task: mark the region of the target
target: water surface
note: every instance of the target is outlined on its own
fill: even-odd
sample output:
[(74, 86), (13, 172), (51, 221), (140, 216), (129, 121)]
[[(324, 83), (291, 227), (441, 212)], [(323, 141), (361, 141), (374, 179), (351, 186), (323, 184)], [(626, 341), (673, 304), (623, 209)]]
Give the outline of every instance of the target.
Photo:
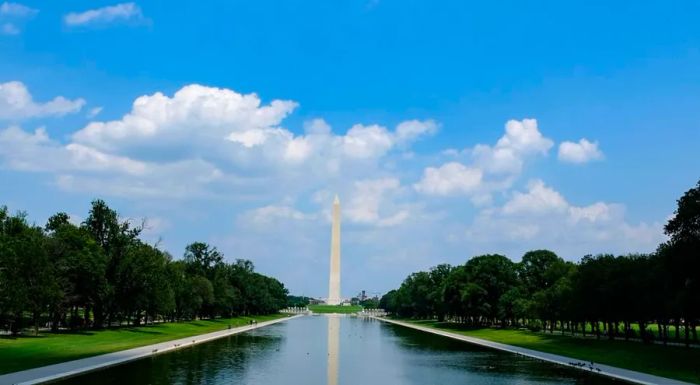
[(604, 377), (528, 358), (475, 346), (463, 342), (377, 321), (346, 316), (306, 316), (192, 347), (65, 380), (60, 384), (103, 384), (126, 385), (153, 384), (234, 384), (267, 385), (290, 384), (319, 385), (384, 385), (399, 384), (432, 385), (455, 384), (516, 384), (520, 385), (553, 384), (604, 385), (621, 383)]

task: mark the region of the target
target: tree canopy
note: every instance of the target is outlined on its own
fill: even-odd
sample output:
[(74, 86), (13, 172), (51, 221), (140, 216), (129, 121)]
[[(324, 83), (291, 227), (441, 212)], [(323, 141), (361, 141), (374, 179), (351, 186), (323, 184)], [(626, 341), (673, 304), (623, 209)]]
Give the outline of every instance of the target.
[(252, 261), (238, 259), (231, 263), (226, 262), (223, 254), (214, 247), (202, 242), (193, 242), (186, 247), (182, 259), (176, 260), (166, 252), (139, 239), (142, 228), (124, 220), (102, 200), (94, 200), (84, 222), (74, 225), (66, 213), (60, 212), (50, 217), (44, 227), (29, 224), (25, 213), (10, 214), (6, 207), (0, 207), (0, 326), (17, 333), (29, 323), (36, 328), (47, 325), (54, 330), (61, 328), (98, 328), (115, 325), (214, 317), (273, 313), (286, 306), (288, 290), (276, 279), (255, 272)]
[(598, 336), (638, 338), (648, 341), (654, 337), (646, 328), (654, 322), (659, 332), (655, 336), (666, 342), (670, 337), (670, 324), (676, 328), (672, 338), (698, 341), (696, 330), (700, 319), (700, 181), (679, 199), (676, 212), (665, 227), (669, 240), (660, 246), (655, 253), (617, 256), (606, 254), (584, 256), (578, 263), (569, 262), (548, 250), (527, 251), (517, 263), (501, 255), (483, 255), (474, 257), (459, 266), (439, 265), (429, 270), (410, 274), (397, 289), (389, 291), (380, 299), (380, 306), (386, 310), (403, 317), (448, 319), (472, 325), (526, 326), (535, 329), (546, 328), (551, 331), (558, 328), (580, 333), (593, 332)]

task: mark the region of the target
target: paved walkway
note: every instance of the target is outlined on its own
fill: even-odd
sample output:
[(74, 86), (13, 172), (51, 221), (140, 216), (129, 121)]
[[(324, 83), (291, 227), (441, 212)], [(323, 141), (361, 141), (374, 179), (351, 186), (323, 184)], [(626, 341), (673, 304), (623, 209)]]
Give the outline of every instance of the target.
[(43, 383), (92, 371), (155, 355), (198, 344), (239, 333), (248, 331), (301, 316), (297, 315), (230, 329), (194, 336), (179, 339), (146, 346), (91, 357), (12, 373), (0, 376), (0, 385), (20, 384), (25, 385)]
[(374, 319), (447, 337), (486, 347), (517, 354), (566, 366), (611, 377), (638, 384), (653, 385), (659, 384), (666, 385), (690, 385), (690, 383), (675, 380), (643, 373), (595, 363), (585, 362), (572, 358), (499, 343), (473, 337), (466, 336), (441, 330), (417, 325), (416, 324), (377, 317), (370, 317)]

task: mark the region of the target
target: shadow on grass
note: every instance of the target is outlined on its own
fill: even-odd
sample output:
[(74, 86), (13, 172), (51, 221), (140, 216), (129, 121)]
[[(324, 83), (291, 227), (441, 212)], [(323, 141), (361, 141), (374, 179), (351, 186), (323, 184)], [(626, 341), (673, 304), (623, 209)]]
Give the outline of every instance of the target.
[(151, 330), (140, 328), (130, 328), (126, 329), (118, 330), (120, 331), (134, 333), (144, 334), (159, 335), (166, 334), (162, 331), (155, 330)]
[(30, 334), (6, 335), (0, 336), (0, 340), (7, 340), (30, 339), (39, 339), (46, 338), (51, 336), (66, 335), (91, 335), (95, 334), (94, 332), (81, 330), (73, 330), (75, 331), (68, 330), (63, 331), (53, 332), (43, 332), (38, 335)]

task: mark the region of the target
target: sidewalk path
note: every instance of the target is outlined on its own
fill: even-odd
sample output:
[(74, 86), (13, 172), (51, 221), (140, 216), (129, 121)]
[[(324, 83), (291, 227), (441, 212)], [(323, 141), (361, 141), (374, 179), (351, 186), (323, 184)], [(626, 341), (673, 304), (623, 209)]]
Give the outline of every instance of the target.
[(54, 381), (62, 378), (74, 376), (88, 372), (163, 353), (243, 332), (300, 317), (301, 315), (291, 316), (245, 326), (199, 335), (164, 342), (116, 352), (61, 363), (12, 373), (0, 375), (0, 385), (20, 384), (25, 385)]
[[(490, 341), (478, 338), (466, 336), (433, 328), (421, 326), (410, 323), (378, 317), (370, 317), (377, 320), (410, 328), (451, 338), (482, 346), (512, 353), (558, 364), (581, 370), (595, 373), (637, 384), (654, 385), (658, 384), (665, 385), (690, 385), (690, 383), (666, 378), (601, 364), (593, 363), (591, 370), (591, 363), (568, 357), (500, 343)], [(571, 363), (581, 364), (584, 366), (576, 366)]]

